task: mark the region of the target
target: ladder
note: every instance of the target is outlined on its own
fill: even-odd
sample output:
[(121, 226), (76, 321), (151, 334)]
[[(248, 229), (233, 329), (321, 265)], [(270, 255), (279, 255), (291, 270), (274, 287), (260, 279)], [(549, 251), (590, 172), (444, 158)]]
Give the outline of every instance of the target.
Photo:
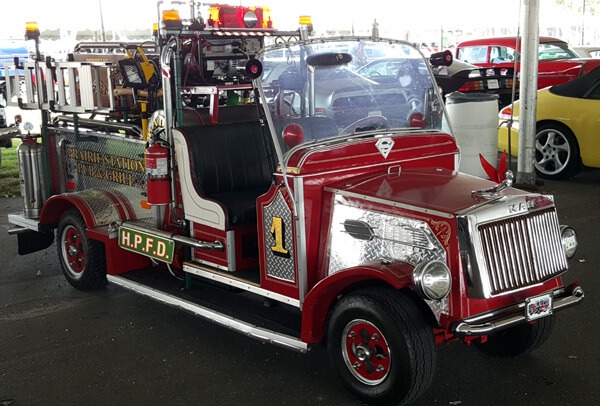
[[(19, 107), (26, 110), (41, 109), (69, 113), (108, 113), (115, 110), (111, 74), (112, 64), (108, 62), (62, 62), (42, 63), (37, 62), (24, 62), (21, 66), (9, 65), (5, 66), (7, 105)], [(22, 73), (18, 72), (22, 68)]]

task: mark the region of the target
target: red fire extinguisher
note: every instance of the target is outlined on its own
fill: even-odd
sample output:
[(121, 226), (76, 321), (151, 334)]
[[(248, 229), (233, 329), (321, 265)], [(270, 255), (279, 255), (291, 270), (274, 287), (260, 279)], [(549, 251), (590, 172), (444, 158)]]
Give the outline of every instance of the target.
[(150, 205), (167, 205), (170, 201), (170, 187), (169, 164), (169, 148), (161, 142), (150, 140), (147, 145), (145, 152), (145, 163), (147, 179), (147, 200)]

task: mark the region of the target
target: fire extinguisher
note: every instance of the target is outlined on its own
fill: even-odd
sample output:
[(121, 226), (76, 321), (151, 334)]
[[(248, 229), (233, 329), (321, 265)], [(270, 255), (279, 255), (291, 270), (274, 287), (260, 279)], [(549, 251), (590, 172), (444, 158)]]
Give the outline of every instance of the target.
[(147, 181), (147, 200), (150, 205), (167, 205), (170, 201), (170, 187), (169, 164), (169, 151), (168, 144), (161, 140), (152, 139), (148, 141), (145, 152), (145, 162)]

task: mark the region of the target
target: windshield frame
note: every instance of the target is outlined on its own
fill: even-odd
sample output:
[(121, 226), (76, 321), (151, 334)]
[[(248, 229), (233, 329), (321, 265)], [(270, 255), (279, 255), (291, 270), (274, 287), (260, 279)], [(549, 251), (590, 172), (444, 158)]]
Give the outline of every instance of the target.
[[(283, 171), (291, 155), (300, 149), (310, 149), (325, 145), (347, 142), (360, 138), (377, 137), (381, 135), (415, 134), (443, 132), (453, 136), (448, 120), (441, 94), (434, 77), (430, 63), (414, 45), (405, 41), (380, 38), (354, 36), (350, 37), (315, 38), (302, 41), (282, 43), (266, 47), (257, 55), (265, 67), (262, 76), (254, 81), (259, 93), (278, 157)], [(365, 48), (378, 45), (387, 46), (411, 53), (406, 59), (414, 62), (423, 78), (427, 78), (426, 84), (431, 91), (427, 92), (423, 104), (438, 106), (436, 112), (439, 116), (439, 125), (428, 128), (410, 126), (381, 128), (359, 127), (345, 133), (343, 129), (333, 136), (305, 141), (297, 145), (289, 146), (282, 143), (282, 127), (275, 124), (274, 116), (281, 117), (273, 112), (273, 94), (268, 94), (271, 85), (275, 79), (270, 76), (275, 74), (275, 69), (285, 69), (285, 64), (291, 65), (304, 62), (303, 67), (307, 67), (307, 73), (313, 72), (317, 69), (306, 64), (306, 58), (311, 50), (330, 47), (335, 52), (345, 55), (344, 50), (337, 49), (344, 46), (356, 47), (363, 43)], [(352, 80), (359, 76), (361, 83), (382, 85), (375, 80), (361, 76), (356, 72), (373, 62), (389, 57), (379, 55), (351, 69), (345, 64), (337, 69)], [(312, 96), (307, 98), (300, 96), (297, 107), (303, 110), (301, 118), (317, 118), (319, 106), (315, 106), (313, 90)], [(304, 78), (302, 83), (312, 89), (323, 85), (315, 84), (314, 76)], [(383, 96), (388, 90), (383, 86), (379, 89)], [(293, 89), (296, 84), (291, 80), (289, 86)], [(270, 53), (276, 57), (271, 61), (268, 57)], [(279, 72), (277, 80), (282, 76)]]

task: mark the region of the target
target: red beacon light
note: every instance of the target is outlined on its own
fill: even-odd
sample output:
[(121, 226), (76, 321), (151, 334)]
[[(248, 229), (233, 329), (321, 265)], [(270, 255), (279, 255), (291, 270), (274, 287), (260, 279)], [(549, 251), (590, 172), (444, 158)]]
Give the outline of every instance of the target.
[(283, 130), (283, 138), (286, 145), (291, 148), (301, 144), (304, 140), (304, 133), (303, 129), (298, 123), (292, 123), (285, 126)]
[(266, 7), (250, 7), (222, 5), (214, 5), (209, 7), (209, 14), (208, 25), (214, 28), (271, 29), (273, 25), (270, 15), (270, 9)]

